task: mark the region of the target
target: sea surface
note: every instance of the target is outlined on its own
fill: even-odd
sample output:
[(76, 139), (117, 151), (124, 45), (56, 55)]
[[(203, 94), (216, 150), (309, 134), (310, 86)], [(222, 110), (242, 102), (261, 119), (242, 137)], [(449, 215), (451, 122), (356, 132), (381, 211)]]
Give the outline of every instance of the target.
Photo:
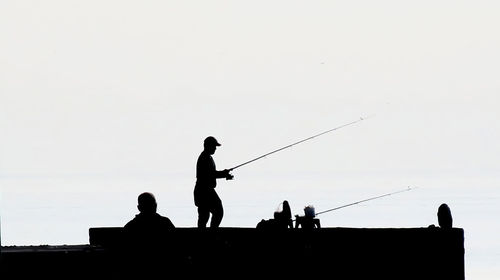
[[(225, 214), (221, 227), (255, 227), (260, 220), (272, 218), (284, 200), (289, 201), (294, 215), (303, 215), (304, 206), (312, 205), (317, 213), (346, 205), (353, 204), (318, 216), (323, 227), (346, 227), (387, 228), (426, 227), (432, 224), (437, 225), (437, 209), (441, 203), (447, 203), (452, 211), (454, 227), (463, 228), (465, 233), (465, 259), (466, 279), (500, 279), (500, 224), (499, 219), (500, 209), (499, 180), (493, 176), (467, 176), (435, 175), (420, 179), (416, 176), (389, 176), (379, 175), (333, 177), (327, 174), (297, 174), (284, 180), (278, 175), (265, 174), (256, 178), (243, 173), (232, 181), (220, 181), (217, 189), (225, 207)], [(155, 194), (158, 202), (158, 213), (169, 217), (177, 227), (196, 227), (197, 213), (192, 199), (193, 179), (187, 174), (135, 176), (123, 174), (119, 176), (100, 175), (18, 176), (1, 178), (1, 246), (24, 245), (63, 245), (88, 244), (88, 228), (93, 227), (107, 227), (122, 226), (137, 214), (137, 195), (146, 190)], [(358, 202), (394, 192), (399, 192), (364, 202)]]

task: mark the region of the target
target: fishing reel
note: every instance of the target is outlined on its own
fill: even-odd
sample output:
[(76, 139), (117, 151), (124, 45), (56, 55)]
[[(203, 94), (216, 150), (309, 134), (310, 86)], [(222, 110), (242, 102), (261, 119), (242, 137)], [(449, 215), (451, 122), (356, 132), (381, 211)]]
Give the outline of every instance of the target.
[(228, 180), (233, 180), (234, 177), (235, 176), (230, 173), (232, 170), (233, 169), (226, 169), (228, 170), (224, 170), (226, 171), (226, 175), (225, 179)]

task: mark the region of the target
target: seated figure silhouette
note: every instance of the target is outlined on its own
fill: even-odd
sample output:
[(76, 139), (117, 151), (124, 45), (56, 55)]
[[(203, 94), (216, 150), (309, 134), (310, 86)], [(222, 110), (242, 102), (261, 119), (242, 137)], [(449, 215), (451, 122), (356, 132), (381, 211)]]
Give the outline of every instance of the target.
[(282, 208), (281, 211), (278, 210), (274, 212), (274, 219), (265, 220), (263, 219), (257, 224), (257, 228), (264, 229), (282, 229), (293, 228), (293, 222), (291, 218), (292, 217), (291, 210), (290, 206), (287, 200), (285, 200), (279, 205), (283, 207)]
[(140, 213), (124, 225), (124, 234), (123, 245), (120, 252), (120, 257), (123, 258), (122, 276), (133, 277), (140, 279), (151, 278), (162, 272), (164, 262), (172, 263), (172, 258), (177, 251), (175, 245), (175, 241), (169, 238), (169, 233), (173, 231), (175, 227), (169, 218), (162, 216), (157, 213), (157, 203), (153, 193), (145, 192), (138, 195), (138, 203), (137, 207)]
[(140, 213), (138, 214), (124, 226), (124, 231), (126, 240), (134, 245), (152, 245), (162, 241), (167, 233), (175, 227), (169, 218), (162, 216), (157, 213), (157, 205), (156, 200), (153, 194), (148, 192), (144, 192), (138, 196), (138, 203), (137, 207)]
[(274, 214), (274, 219), (276, 222), (278, 227), (281, 228), (293, 228), (293, 226), (291, 210), (290, 206), (287, 200), (284, 200), (282, 204), (282, 210), (280, 211), (276, 211)]
[[(443, 229), (451, 229), (453, 225), (453, 221), (451, 211), (449, 207), (446, 203), (444, 203), (439, 206), (437, 214), (439, 227)], [(437, 227), (433, 224), (432, 224), (428, 227), (431, 228), (435, 228)]]
[(438, 218), (439, 227), (447, 229), (452, 228), (453, 221), (450, 208), (449, 207), (447, 204), (444, 203), (439, 206), (437, 214)]
[(318, 218), (314, 218), (316, 217), (315, 211), (313, 206), (308, 206), (304, 208), (304, 211), (305, 215), (303, 216), (296, 215), (296, 221), (295, 228), (299, 228), (300, 227), (304, 229), (308, 229), (321, 228), (320, 222)]

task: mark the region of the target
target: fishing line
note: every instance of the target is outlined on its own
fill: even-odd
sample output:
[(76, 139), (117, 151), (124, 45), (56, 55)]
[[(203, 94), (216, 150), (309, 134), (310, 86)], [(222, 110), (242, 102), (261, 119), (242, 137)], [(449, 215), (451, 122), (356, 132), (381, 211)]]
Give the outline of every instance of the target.
[(248, 161), (240, 164), (232, 168), (231, 168), (227, 170), (231, 171), (238, 168), (258, 160), (278, 152), (299, 144), (320, 136), (345, 127), (349, 126), (367, 119), (373, 117), (373, 115), (364, 118), (362, 117), (356, 120), (342, 125), (328, 130), (314, 135), (309, 137), (293, 143), (280, 148), (262, 155)]
[(364, 202), (377, 199), (395, 194), (410, 191), (416, 188), (416, 187), (411, 188), (413, 187), (408, 186), (407, 189), (397, 191), (381, 195), (358, 201), (344, 205), (330, 209), (316, 213), (316, 216), (321, 214), (336, 210), (350, 206), (358, 204)]

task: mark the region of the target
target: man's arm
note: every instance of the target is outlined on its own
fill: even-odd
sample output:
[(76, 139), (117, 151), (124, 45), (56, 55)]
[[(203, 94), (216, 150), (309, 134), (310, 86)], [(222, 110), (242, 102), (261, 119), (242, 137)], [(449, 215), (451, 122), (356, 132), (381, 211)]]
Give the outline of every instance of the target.
[(218, 171), (214, 172), (216, 173), (216, 178), (225, 178), (229, 180), (230, 180), (234, 177), (230, 173), (231, 170), (226, 169), (221, 171)]

